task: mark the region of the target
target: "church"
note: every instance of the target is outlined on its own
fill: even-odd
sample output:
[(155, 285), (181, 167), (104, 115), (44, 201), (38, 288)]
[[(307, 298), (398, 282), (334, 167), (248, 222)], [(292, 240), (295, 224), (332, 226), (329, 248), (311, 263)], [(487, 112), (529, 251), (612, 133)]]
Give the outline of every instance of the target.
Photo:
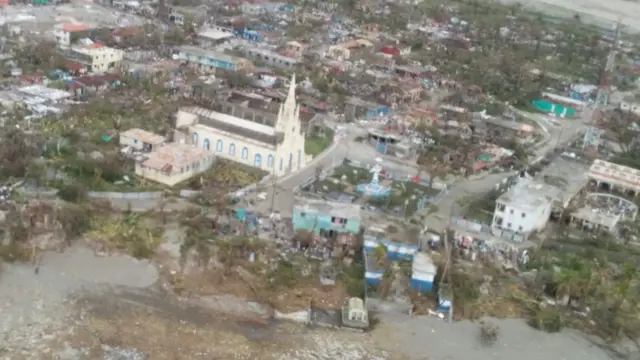
[(299, 169), (305, 165), (307, 158), (304, 151), (305, 143), (305, 136), (300, 119), (300, 108), (296, 101), (296, 83), (294, 74), (289, 85), (287, 97), (281, 104), (273, 103), (259, 95), (251, 94), (236, 94), (220, 104), (219, 108), (212, 110), (194, 106), (180, 108), (177, 115), (176, 128), (187, 134), (187, 139), (193, 146), (201, 148), (212, 153), (216, 156), (261, 169), (277, 176), (281, 176)]

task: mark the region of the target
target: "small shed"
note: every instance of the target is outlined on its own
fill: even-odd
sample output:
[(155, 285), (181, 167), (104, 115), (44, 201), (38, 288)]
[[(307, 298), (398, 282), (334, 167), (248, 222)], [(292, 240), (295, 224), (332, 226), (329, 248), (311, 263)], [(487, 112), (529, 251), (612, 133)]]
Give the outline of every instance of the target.
[(411, 288), (422, 293), (427, 293), (432, 291), (435, 277), (436, 277), (437, 269), (430, 256), (426, 253), (420, 252), (413, 257), (412, 266), (412, 272), (410, 282)]

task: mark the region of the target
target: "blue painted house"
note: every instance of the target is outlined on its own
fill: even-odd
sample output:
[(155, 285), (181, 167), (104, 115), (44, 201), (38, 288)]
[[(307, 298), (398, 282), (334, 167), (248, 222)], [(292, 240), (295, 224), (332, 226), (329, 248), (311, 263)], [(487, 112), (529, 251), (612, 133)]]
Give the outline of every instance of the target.
[(390, 107), (384, 105), (354, 97), (347, 98), (345, 105), (345, 119), (348, 121), (367, 120), (371, 120), (390, 115), (392, 111)]
[(317, 234), (326, 234), (330, 236), (336, 234), (350, 234), (355, 235), (360, 233), (361, 224), (360, 209), (358, 205), (335, 202), (331, 202), (323, 200), (305, 199), (304, 202), (300, 202), (294, 205), (293, 210), (292, 221), (294, 230), (304, 230), (311, 231)]
[(251, 30), (246, 28), (241, 30), (238, 29), (234, 31), (234, 34), (239, 37), (245, 40), (249, 41), (258, 42), (262, 42), (264, 39), (264, 35), (254, 30)]
[(391, 261), (412, 261), (412, 273), (409, 282), (410, 287), (418, 292), (427, 293), (432, 291), (434, 281), (437, 271), (436, 267), (428, 254), (420, 252), (418, 245), (398, 243), (379, 239), (374, 237), (365, 235), (364, 239), (365, 265), (365, 284), (375, 286), (379, 284), (384, 275), (385, 269), (380, 268), (371, 257), (377, 247), (383, 245), (386, 249), (386, 257)]
[(220, 52), (207, 50), (193, 46), (181, 46), (177, 55), (176, 54), (177, 59), (183, 61), (204, 71), (214, 71), (218, 69), (233, 71), (243, 70), (253, 66), (251, 62), (247, 59), (237, 57), (226, 54)]

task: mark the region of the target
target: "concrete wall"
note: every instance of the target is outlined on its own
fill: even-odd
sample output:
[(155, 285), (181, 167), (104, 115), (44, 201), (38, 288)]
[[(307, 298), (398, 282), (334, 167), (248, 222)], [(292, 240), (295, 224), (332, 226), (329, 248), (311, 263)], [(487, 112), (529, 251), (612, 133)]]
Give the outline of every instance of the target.
[(160, 192), (99, 192), (91, 191), (87, 193), (88, 196), (93, 198), (110, 199), (125, 199), (129, 200), (142, 199), (161, 199), (163, 196), (163, 192), (159, 191)]

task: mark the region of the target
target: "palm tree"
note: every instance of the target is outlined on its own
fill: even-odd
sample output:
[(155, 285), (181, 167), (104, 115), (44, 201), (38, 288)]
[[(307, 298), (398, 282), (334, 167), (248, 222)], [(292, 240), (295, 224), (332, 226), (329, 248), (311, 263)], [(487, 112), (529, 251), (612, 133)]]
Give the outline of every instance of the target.
[(380, 296), (383, 300), (387, 297), (394, 279), (396, 275), (397, 269), (391, 262), (388, 256), (388, 248), (382, 244), (378, 244), (373, 250), (373, 257), (376, 263), (379, 268), (383, 269), (383, 275), (381, 279), (378, 287)]
[(590, 290), (591, 283), (593, 276), (591, 266), (583, 260), (575, 256), (570, 256), (562, 268), (554, 274), (554, 281), (557, 286), (557, 293), (565, 297), (567, 304), (571, 304), (571, 300), (587, 295)]

